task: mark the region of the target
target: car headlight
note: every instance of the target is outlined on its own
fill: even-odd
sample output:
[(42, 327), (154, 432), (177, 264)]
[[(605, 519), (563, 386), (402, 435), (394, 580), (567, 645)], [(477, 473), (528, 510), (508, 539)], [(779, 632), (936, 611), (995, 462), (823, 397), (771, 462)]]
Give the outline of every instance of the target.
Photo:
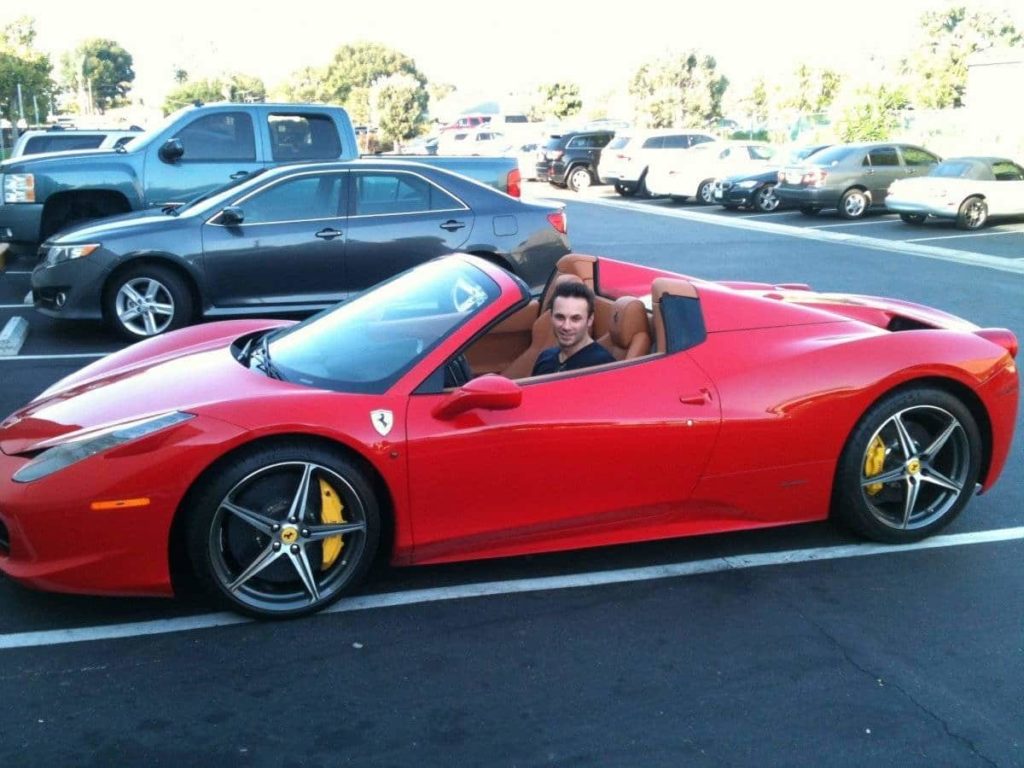
[(755, 180), (745, 180), (737, 183), (735, 186), (744, 189), (750, 189), (756, 186), (759, 183)]
[(34, 203), (36, 199), (35, 193), (34, 174), (6, 174), (3, 178), (3, 195), (5, 203)]
[(44, 262), (45, 266), (53, 266), (60, 263), (84, 257), (89, 255), (99, 248), (101, 244), (97, 243), (90, 244), (56, 245), (49, 247), (46, 254)]
[(15, 472), (12, 477), (14, 482), (27, 483), (43, 478), (90, 457), (131, 441), (139, 439), (194, 418), (194, 414), (175, 411), (120, 424), (66, 439), (61, 438)]

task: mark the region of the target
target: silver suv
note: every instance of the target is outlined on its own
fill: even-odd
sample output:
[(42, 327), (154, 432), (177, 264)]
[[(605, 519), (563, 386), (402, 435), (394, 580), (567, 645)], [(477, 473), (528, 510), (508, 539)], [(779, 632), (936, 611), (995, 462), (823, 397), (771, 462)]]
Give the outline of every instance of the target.
[(67, 129), (50, 129), (48, 130), (29, 130), (23, 133), (14, 144), (10, 157), (15, 158), (25, 155), (88, 149), (114, 149), (143, 134), (140, 130), (89, 130)]
[(701, 143), (715, 141), (715, 136), (699, 131), (682, 129), (653, 129), (649, 130), (628, 130), (618, 132), (602, 153), (598, 169), (601, 182), (613, 184), (617, 193), (624, 196), (631, 196), (638, 193), (646, 194), (645, 178), (652, 159), (662, 150), (684, 150)]

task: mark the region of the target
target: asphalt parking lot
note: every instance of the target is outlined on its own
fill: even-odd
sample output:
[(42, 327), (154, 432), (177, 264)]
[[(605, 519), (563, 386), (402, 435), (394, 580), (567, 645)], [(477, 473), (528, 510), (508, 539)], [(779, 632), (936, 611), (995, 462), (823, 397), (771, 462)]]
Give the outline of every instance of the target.
[[(1024, 580), (1019, 564), (1024, 550), (1024, 417), (1018, 416), (1018, 433), (1003, 479), (928, 547), (869, 549), (843, 528), (823, 524), (550, 555), (412, 569), (384, 569), (334, 613), (282, 624), (240, 623), (197, 600), (102, 599), (32, 593), (0, 577), (0, 758), (12, 764), (281, 765), (751, 765), (1024, 766), (1023, 650)], [(898, 233), (911, 228), (884, 214), (851, 225), (826, 212), (811, 220), (798, 213), (751, 214), (659, 201), (620, 199), (601, 186), (582, 197), (530, 183), (526, 194), (567, 200), (570, 236), (576, 250), (669, 268), (701, 277), (811, 283), (816, 289), (884, 294), (941, 307), (983, 325), (1003, 325), (1024, 337), (1023, 222), (1011, 222), (948, 241), (908, 243)], [(23, 306), (31, 264), (12, 260), (0, 281), (0, 321), (24, 315), (31, 330), (19, 355), (0, 360), (0, 412), (9, 413), (63, 375), (122, 345), (97, 325), (59, 325)], [(917, 235), (957, 232), (929, 223)]]

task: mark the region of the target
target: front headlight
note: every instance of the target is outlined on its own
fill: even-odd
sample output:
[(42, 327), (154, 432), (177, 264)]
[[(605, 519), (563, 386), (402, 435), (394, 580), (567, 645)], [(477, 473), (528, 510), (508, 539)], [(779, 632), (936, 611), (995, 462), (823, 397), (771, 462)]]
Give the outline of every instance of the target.
[(49, 447), (14, 473), (12, 478), (15, 482), (28, 483), (50, 475), (87, 458), (134, 440), (142, 438), (194, 418), (194, 414), (175, 411), (120, 424), (67, 439), (57, 438), (62, 441)]
[(759, 183), (755, 180), (745, 180), (737, 183), (736, 186), (742, 189), (750, 189), (756, 186)]
[(60, 263), (80, 258), (87, 256), (99, 248), (101, 244), (97, 243), (90, 244), (60, 245), (55, 245), (48, 248), (44, 262), (45, 266), (53, 266)]
[(36, 199), (34, 179), (34, 174), (6, 174), (3, 178), (3, 195), (5, 203), (34, 203)]

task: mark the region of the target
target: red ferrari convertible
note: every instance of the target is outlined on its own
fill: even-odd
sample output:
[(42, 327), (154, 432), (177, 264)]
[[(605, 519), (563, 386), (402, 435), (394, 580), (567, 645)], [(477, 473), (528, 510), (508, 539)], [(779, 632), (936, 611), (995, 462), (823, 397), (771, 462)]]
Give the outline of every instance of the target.
[(609, 260), (570, 253), (549, 281), (582, 280), (598, 293), (593, 333), (617, 361), (580, 371), (530, 376), (538, 351), (554, 344), (549, 311), (518, 279), (480, 259), (456, 254), (422, 265), (305, 322), (233, 321), (196, 326), (134, 345), (70, 375), (0, 424), (0, 569), (19, 582), (42, 589), (101, 594), (171, 595), (176, 574), (186, 569), (235, 610), (263, 617), (286, 617), (319, 610), (353, 588), (378, 553), (401, 565), (524, 554), (821, 520), (833, 514), (867, 537), (886, 542), (915, 541), (951, 523), (975, 491), (995, 484), (1008, 455), (1018, 402), (1017, 339), (1006, 329), (983, 329), (934, 309), (889, 299), (815, 293), (806, 286), (708, 282)]

